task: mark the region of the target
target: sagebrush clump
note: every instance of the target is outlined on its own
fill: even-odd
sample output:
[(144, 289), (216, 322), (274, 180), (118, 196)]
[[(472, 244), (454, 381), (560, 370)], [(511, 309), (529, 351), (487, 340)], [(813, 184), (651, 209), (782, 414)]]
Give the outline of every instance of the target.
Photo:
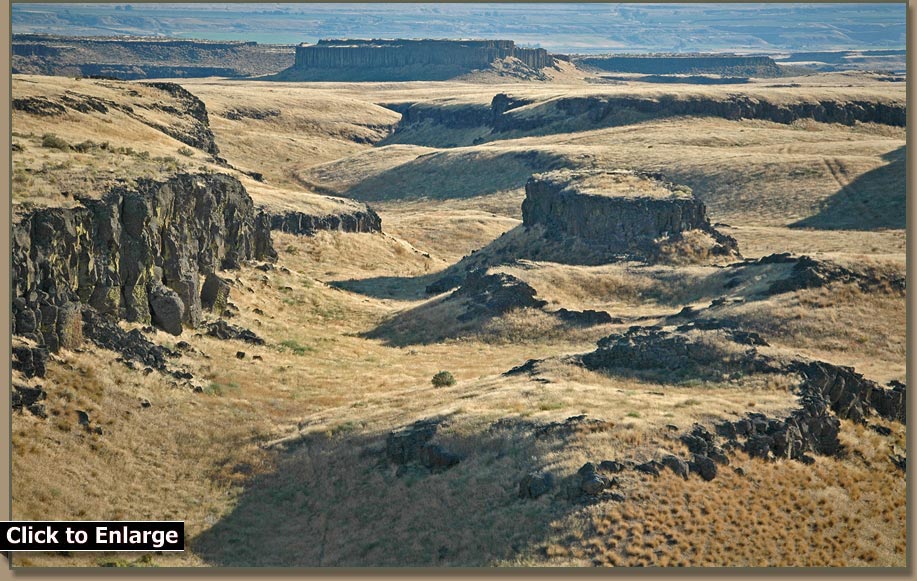
[(456, 381), (454, 377), (450, 372), (446, 371), (441, 371), (434, 375), (431, 381), (434, 387), (446, 387), (454, 385)]

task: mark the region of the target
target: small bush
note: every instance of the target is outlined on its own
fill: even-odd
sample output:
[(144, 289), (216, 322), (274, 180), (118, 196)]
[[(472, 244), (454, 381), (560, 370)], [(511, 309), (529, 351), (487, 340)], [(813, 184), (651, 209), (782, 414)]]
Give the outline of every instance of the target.
[(302, 345), (296, 340), (284, 340), (279, 344), (284, 348), (288, 349), (296, 355), (305, 355), (309, 351), (315, 351), (312, 348)]
[(178, 149), (178, 153), (184, 156), (189, 157), (193, 157), (194, 153), (193, 149), (190, 148), (185, 146), (183, 146)]
[(445, 387), (454, 385), (456, 381), (454, 377), (450, 372), (446, 371), (440, 371), (433, 376), (431, 382), (434, 387)]
[(70, 150), (70, 146), (67, 141), (54, 134), (48, 133), (50, 134), (44, 134), (42, 140), (42, 147), (63, 150), (65, 151)]

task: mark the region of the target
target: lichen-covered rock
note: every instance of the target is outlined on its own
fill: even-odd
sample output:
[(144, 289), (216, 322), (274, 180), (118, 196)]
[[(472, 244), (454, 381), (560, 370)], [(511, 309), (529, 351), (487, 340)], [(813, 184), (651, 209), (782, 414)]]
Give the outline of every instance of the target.
[(147, 324), (151, 323), (151, 289), (160, 283), (176, 294), (183, 304), (181, 323), (193, 327), (200, 323), (200, 275), (253, 259), (269, 259), (275, 256), (266, 219), (256, 213), (251, 199), (238, 179), (222, 174), (181, 174), (164, 181), (141, 181), (135, 189), (116, 188), (100, 199), (86, 199), (74, 208), (42, 208), (23, 214), (13, 228), (12, 265), (14, 332), (47, 344), (52, 351), (78, 343), (80, 335), (74, 302), (92, 305), (100, 314)]

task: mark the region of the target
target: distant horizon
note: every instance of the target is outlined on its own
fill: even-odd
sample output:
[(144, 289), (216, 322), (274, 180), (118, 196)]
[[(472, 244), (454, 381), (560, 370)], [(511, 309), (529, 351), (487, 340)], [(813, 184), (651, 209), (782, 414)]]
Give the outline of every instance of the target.
[(12, 4), (12, 34), (48, 34), (64, 36), (140, 36), (194, 40), (253, 42), (266, 45), (296, 45), (326, 39), (512, 39), (520, 47), (544, 48), (552, 52), (574, 54), (619, 53), (641, 54), (659, 52), (679, 54), (718, 52), (742, 54), (770, 54), (854, 50), (905, 50), (905, 3), (893, 2), (873, 4), (561, 4), (174, 4)]

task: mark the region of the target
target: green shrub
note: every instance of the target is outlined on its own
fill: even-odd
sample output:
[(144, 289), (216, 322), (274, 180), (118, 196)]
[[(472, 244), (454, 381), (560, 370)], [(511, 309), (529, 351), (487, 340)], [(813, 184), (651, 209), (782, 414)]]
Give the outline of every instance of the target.
[(434, 375), (431, 381), (434, 387), (443, 387), (455, 385), (456, 381), (454, 377), (450, 372), (446, 371), (440, 371)]
[(65, 140), (54, 134), (49, 133), (43, 135), (42, 142), (42, 147), (63, 150), (65, 151), (70, 150), (70, 145)]

